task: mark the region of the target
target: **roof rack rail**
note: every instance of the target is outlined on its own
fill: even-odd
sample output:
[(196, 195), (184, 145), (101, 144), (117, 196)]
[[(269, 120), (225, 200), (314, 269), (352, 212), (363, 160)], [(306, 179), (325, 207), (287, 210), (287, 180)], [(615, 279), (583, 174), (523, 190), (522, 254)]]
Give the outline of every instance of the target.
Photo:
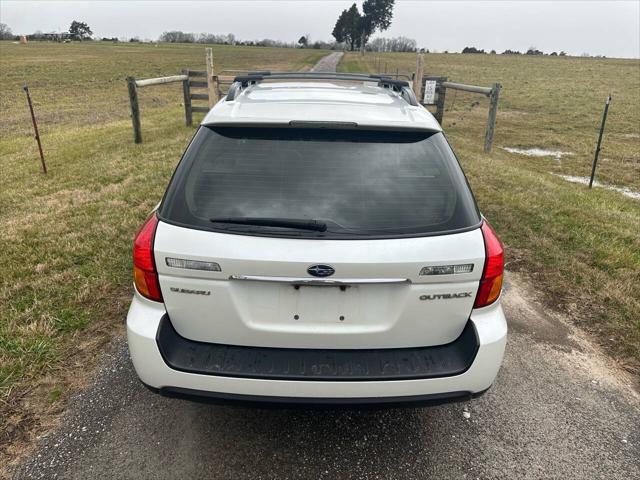
[(289, 79), (306, 80), (328, 80), (351, 81), (365, 81), (376, 82), (380, 87), (387, 88), (396, 92), (400, 93), (401, 97), (411, 105), (419, 106), (414, 93), (411, 89), (408, 81), (393, 79), (387, 76), (375, 74), (351, 73), (298, 72), (281, 72), (257, 71), (255, 72), (249, 72), (245, 75), (239, 75), (234, 78), (233, 84), (227, 95), (227, 101), (233, 101), (242, 89), (265, 80)]

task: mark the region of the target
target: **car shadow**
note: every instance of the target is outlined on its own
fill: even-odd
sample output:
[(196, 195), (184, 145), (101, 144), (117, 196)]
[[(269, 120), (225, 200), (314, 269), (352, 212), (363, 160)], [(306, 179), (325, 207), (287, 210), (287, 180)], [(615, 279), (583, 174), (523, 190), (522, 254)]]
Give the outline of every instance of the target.
[[(299, 478), (302, 469), (304, 478), (348, 478), (355, 477), (408, 478), (408, 472), (435, 473), (446, 465), (448, 456), (443, 460), (442, 455), (452, 450), (460, 424), (462, 406), (458, 404), (424, 408), (348, 409), (279, 409), (250, 408), (234, 406), (198, 404), (183, 400), (164, 399), (174, 404), (174, 410), (190, 410), (195, 423), (190, 423), (189, 431), (197, 445), (202, 459), (207, 459), (195, 473), (201, 475), (211, 474), (215, 471), (228, 471), (238, 475), (238, 463), (255, 477)], [(216, 458), (215, 469), (211, 469), (211, 458)]]

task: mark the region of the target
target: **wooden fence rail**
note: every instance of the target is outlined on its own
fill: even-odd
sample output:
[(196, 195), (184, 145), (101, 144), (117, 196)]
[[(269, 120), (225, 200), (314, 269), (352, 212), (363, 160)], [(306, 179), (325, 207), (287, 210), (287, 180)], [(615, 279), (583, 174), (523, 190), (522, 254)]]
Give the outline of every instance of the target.
[(189, 76), (183, 72), (183, 75), (178, 75), (138, 80), (133, 77), (127, 77), (127, 81), (131, 112), (132, 123), (134, 134), (134, 143), (142, 143), (141, 123), (140, 118), (140, 112), (137, 89), (150, 86), (158, 85), (181, 82), (183, 83), (186, 125), (191, 126), (191, 116), (192, 108), (189, 96)]
[(444, 88), (447, 88), (464, 91), (472, 93), (479, 93), (488, 96), (492, 93), (492, 88), (461, 84), (452, 82), (445, 81), (442, 84)]
[(128, 77), (127, 80), (131, 112), (132, 123), (135, 143), (142, 143), (142, 139), (140, 115), (140, 111), (137, 88), (173, 83), (181, 82), (183, 87), (183, 99), (185, 114), (185, 126), (192, 126), (193, 120), (193, 112), (201, 112), (206, 113), (210, 110), (209, 106), (202, 106), (192, 105), (192, 100), (205, 100), (210, 103), (211, 98), (209, 93), (192, 93), (192, 88), (208, 88), (208, 82), (199, 80), (193, 80), (193, 78), (206, 78), (207, 72), (197, 71), (183, 70), (182, 75), (155, 78), (149, 79), (137, 80), (133, 77)]
[[(191, 105), (191, 100), (207, 100), (207, 106), (190, 106), (190, 116), (187, 122), (190, 127), (192, 124), (192, 112), (200, 112), (207, 113), (210, 109), (209, 105), (211, 104), (212, 100), (208, 81), (206, 80), (208, 75), (206, 71), (196, 71), (186, 70), (182, 72), (187, 73), (189, 80), (184, 83), (189, 95), (189, 101)], [(202, 88), (207, 89), (207, 93), (194, 93), (190, 90), (193, 88)], [(217, 98), (213, 104), (217, 103)], [(198, 79), (205, 79), (204, 81)]]
[[(185, 112), (185, 126), (192, 126), (193, 120), (193, 112), (207, 113), (220, 98), (220, 94), (216, 76), (214, 75), (212, 49), (206, 48), (206, 60), (207, 70), (203, 71), (197, 70), (182, 70), (182, 74), (148, 79), (137, 80), (133, 77), (127, 77), (127, 81), (135, 143), (142, 143), (140, 111), (137, 88), (181, 82), (183, 89), (183, 101)], [(207, 100), (207, 106), (192, 105), (192, 100)], [(206, 93), (193, 93), (191, 88), (207, 88)]]
[(498, 83), (494, 83), (492, 87), (483, 87), (479, 86), (462, 84), (448, 81), (447, 77), (433, 77), (423, 76), (422, 81), (419, 85), (415, 85), (415, 91), (424, 92), (426, 82), (435, 82), (435, 93), (434, 100), (421, 99), (421, 103), (436, 106), (435, 118), (442, 124), (444, 113), (445, 100), (446, 90), (450, 89), (473, 93), (481, 94), (489, 98), (489, 109), (485, 134), (484, 147), (484, 152), (491, 152), (497, 115), (499, 97), (502, 86)]
[(165, 84), (184, 81), (188, 79), (188, 76), (184, 75), (178, 75), (174, 76), (170, 76), (140, 80), (135, 81), (137, 87), (143, 87), (155, 85)]

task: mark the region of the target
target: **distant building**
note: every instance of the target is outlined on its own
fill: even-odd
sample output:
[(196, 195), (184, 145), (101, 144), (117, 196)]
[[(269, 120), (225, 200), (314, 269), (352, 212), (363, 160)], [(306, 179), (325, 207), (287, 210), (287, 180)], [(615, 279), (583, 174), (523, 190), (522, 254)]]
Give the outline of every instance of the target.
[(42, 35), (42, 39), (47, 40), (59, 42), (62, 42), (66, 40), (71, 40), (75, 37), (74, 36), (68, 32), (51, 32), (47, 33), (43, 33)]

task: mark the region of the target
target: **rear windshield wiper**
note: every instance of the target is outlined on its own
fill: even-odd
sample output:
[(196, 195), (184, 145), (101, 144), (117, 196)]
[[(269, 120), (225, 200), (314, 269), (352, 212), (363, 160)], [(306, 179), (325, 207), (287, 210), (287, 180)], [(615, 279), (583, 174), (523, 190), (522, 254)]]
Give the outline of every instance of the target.
[(276, 227), (289, 228), (322, 232), (326, 231), (327, 227), (326, 223), (314, 220), (258, 217), (217, 217), (209, 219), (211, 222), (218, 223), (245, 225), (250, 225)]

